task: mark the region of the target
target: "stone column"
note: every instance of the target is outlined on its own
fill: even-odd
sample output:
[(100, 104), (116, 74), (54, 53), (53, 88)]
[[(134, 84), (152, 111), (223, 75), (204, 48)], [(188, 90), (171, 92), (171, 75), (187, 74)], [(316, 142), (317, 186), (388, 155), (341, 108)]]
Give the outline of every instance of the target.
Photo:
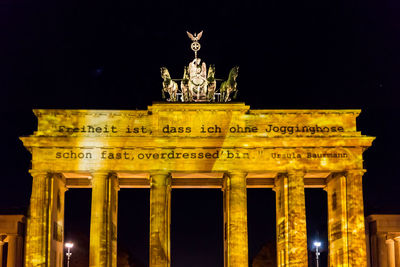
[(94, 172), (92, 175), (92, 202), (91, 215), (90, 238), (89, 267), (112, 267), (117, 266), (117, 218), (118, 196), (119, 185), (118, 184), (118, 179), (114, 174), (110, 174), (106, 172)]
[(338, 173), (332, 174), (328, 180), (326, 190), (328, 194), (328, 210), (329, 258), (330, 266), (335, 266), (339, 265), (357, 267), (367, 267), (366, 245), (362, 186), (362, 176), (365, 170), (350, 170), (345, 173)]
[(21, 235), (17, 235), (17, 246), (16, 263), (16, 267), (22, 267), (23, 265), (23, 249), (24, 245), (23, 238)]
[(62, 267), (64, 251), (63, 240), (64, 242), (64, 218), (65, 196), (65, 192), (67, 189), (65, 186), (65, 181), (61, 174), (52, 174), (49, 178), (50, 185), (49, 190), (49, 202), (48, 215), (50, 220), (49, 227), (49, 235), (50, 239), (48, 241), (48, 256), (49, 266), (53, 267)]
[(387, 265), (389, 267), (396, 267), (395, 262), (395, 249), (394, 240), (392, 239), (388, 239), (386, 240), (387, 254), (388, 258)]
[(377, 255), (377, 260), (373, 263), (377, 263), (377, 265), (373, 265), (370, 267), (378, 266), (382, 266), (387, 267), (388, 258), (387, 251), (386, 241), (387, 233), (385, 232), (386, 233), (381, 233), (377, 234), (377, 245), (375, 253), (376, 257)]
[(170, 258), (170, 209), (171, 187), (171, 177), (169, 173), (152, 173), (150, 176), (150, 246), (149, 257), (150, 267), (169, 267), (171, 259)]
[(277, 252), (277, 260), (278, 266), (289, 266), (304, 267), (308, 266), (307, 238), (304, 189), (304, 172), (301, 170), (290, 170), (288, 173), (279, 175), (275, 181), (276, 202)]
[(347, 234), (348, 238), (349, 260), (349, 265), (353, 267), (363, 267), (367, 266), (366, 251), (365, 223), (364, 218), (364, 207), (363, 198), (362, 181), (362, 177), (365, 171), (363, 170), (348, 170), (346, 174), (346, 183), (347, 209), (348, 229)]
[(240, 172), (232, 172), (225, 174), (223, 190), (224, 192), (224, 267), (232, 267), (239, 266), (244, 267), (248, 266), (248, 248), (247, 213), (247, 202), (246, 173)]
[(0, 237), (0, 266), (2, 267), (3, 258), (3, 254), (4, 246), (3, 248), (4, 243), (1, 235)]
[(327, 191), (328, 217), (328, 233), (329, 251), (328, 258), (329, 266), (349, 266), (347, 230), (348, 227), (347, 210), (346, 178), (344, 173), (335, 173), (328, 178), (325, 190)]
[(25, 258), (26, 266), (30, 267), (33, 266), (49, 266), (47, 254), (49, 222), (48, 212), (49, 204), (49, 192), (50, 184), (47, 172), (43, 172), (31, 170), (30, 172), (33, 178), (32, 183), (32, 191), (27, 219), (27, 226), (26, 245)]
[(7, 267), (16, 267), (17, 259), (17, 235), (11, 234), (13, 235), (8, 235), (8, 245), (7, 262)]
[(396, 266), (399, 266), (400, 267), (400, 236), (394, 238), (395, 244), (395, 260)]

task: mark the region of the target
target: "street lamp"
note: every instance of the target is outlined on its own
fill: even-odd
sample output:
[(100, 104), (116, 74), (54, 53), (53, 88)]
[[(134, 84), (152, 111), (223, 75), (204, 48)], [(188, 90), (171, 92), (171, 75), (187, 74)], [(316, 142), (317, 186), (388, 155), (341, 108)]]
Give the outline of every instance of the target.
[(71, 251), (72, 246), (73, 248), (73, 243), (65, 243), (65, 247), (67, 248), (67, 254), (66, 252), (67, 260), (67, 267), (71, 266), (70, 265), (70, 258), (72, 254)]
[(319, 247), (321, 246), (321, 242), (317, 241), (315, 243), (314, 241), (314, 245), (316, 248), (316, 253), (315, 251), (316, 255), (316, 267), (319, 267), (319, 254), (320, 256)]

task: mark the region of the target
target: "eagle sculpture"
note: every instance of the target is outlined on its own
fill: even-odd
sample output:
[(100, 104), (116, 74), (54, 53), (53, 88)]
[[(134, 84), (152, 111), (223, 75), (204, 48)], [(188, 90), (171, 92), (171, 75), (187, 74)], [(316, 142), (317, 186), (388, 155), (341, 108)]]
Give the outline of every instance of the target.
[(200, 33), (196, 34), (195, 32), (194, 35), (187, 31), (187, 34), (190, 39), (194, 42), (195, 42), (199, 41), (202, 36), (203, 32), (202, 30)]

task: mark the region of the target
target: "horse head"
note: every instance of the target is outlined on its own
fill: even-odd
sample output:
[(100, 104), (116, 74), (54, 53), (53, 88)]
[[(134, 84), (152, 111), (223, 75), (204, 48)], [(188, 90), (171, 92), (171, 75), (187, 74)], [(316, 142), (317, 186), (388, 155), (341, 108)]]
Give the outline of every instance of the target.
[(216, 65), (212, 64), (209, 66), (208, 75), (207, 77), (210, 78), (214, 78), (215, 76), (215, 66)]
[(168, 69), (166, 67), (162, 67), (160, 68), (161, 72), (161, 76), (164, 80), (171, 79)]
[(234, 66), (231, 70), (229, 75), (231, 79), (232, 77), (233, 81), (234, 79), (235, 81), (238, 76), (239, 66)]
[(184, 66), (184, 69), (183, 80), (189, 80), (189, 76), (188, 67), (186, 66)]

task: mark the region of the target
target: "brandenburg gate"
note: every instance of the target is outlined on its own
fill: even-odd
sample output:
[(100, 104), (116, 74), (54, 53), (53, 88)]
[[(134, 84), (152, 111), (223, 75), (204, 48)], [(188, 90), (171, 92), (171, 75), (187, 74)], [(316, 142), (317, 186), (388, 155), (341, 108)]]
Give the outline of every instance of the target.
[(171, 190), (178, 188), (221, 188), (224, 198), (224, 263), (225, 267), (248, 266), (247, 200), (246, 188), (272, 188), (276, 194), (276, 226), (277, 258), (278, 266), (308, 266), (306, 221), (304, 188), (324, 188), (327, 193), (328, 214), (329, 266), (336, 267), (341, 266), (366, 267), (366, 252), (362, 188), (363, 166), (363, 151), (371, 145), (374, 138), (362, 135), (356, 128), (356, 120), (360, 110), (253, 110), (243, 103), (155, 103), (146, 110), (34, 110), (38, 120), (38, 129), (33, 135), (20, 138), (32, 154), (32, 192), (27, 223), (25, 266), (63, 266), (64, 220), (64, 192), (70, 188), (91, 188), (92, 192), (89, 262), (91, 267), (106, 267), (117, 266), (117, 232), (118, 192), (120, 188), (150, 188), (150, 245), (150, 267), (167, 267), (171, 265), (170, 236), (170, 202)]

